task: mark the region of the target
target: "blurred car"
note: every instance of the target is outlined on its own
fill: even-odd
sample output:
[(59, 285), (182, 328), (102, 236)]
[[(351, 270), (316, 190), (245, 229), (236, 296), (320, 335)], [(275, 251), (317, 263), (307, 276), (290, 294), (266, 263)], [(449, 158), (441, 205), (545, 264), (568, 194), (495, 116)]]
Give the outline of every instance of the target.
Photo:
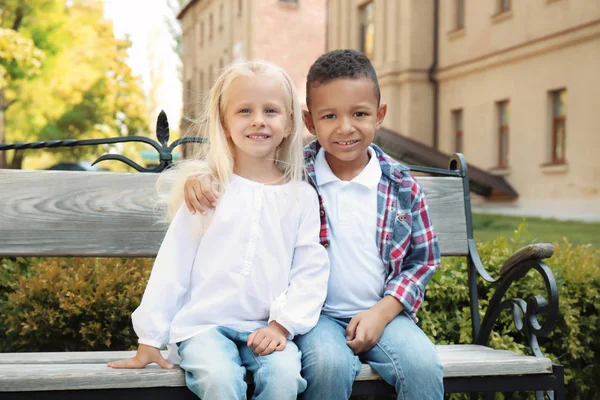
[(54, 170), (75, 171), (110, 171), (106, 169), (101, 168), (96, 165), (92, 165), (92, 163), (87, 161), (74, 162), (74, 163), (69, 162), (65, 162), (57, 163), (46, 170)]

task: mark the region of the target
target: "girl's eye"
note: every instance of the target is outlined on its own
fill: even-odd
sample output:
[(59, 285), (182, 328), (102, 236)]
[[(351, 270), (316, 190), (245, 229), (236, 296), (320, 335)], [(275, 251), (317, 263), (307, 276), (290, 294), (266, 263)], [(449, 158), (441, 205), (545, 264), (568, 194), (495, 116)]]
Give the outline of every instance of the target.
[(242, 109), (238, 112), (241, 113), (250, 113), (250, 110), (246, 108), (247, 109)]
[(267, 113), (277, 113), (277, 110), (270, 108), (271, 109), (267, 109), (266, 112)]
[(322, 117), (324, 119), (334, 119), (335, 117), (335, 115), (333, 114), (327, 114)]

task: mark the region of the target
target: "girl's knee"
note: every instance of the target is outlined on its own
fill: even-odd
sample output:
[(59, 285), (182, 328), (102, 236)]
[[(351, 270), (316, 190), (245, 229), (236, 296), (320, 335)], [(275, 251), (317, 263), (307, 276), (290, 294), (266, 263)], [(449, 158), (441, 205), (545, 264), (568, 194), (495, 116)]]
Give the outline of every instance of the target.
[(257, 397), (268, 399), (274, 398), (281, 399), (294, 398), (306, 389), (306, 381), (301, 375), (299, 358), (296, 362), (290, 360), (268, 363), (264, 363), (255, 374), (256, 389), (261, 395)]
[(244, 379), (244, 373), (243, 369), (229, 368), (215, 364), (214, 367), (200, 371), (186, 371), (186, 381), (189, 388), (194, 392), (200, 395), (201, 398), (219, 398), (212, 396), (216, 394), (226, 396), (222, 398), (242, 398), (245, 396), (247, 385)]

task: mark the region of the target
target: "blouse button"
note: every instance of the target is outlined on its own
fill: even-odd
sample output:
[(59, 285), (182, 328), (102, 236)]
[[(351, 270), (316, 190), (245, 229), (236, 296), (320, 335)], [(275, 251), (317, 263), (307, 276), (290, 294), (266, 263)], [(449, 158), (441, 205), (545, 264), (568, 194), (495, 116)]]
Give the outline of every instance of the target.
[(325, 216), (325, 213), (322, 209), (320, 212), (320, 216), (322, 217)]

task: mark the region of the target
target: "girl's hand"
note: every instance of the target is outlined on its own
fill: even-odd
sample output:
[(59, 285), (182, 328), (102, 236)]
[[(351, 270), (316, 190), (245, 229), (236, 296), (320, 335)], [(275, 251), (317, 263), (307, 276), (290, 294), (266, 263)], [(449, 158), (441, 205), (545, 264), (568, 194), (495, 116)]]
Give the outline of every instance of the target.
[(286, 348), (288, 331), (283, 326), (273, 320), (268, 327), (259, 329), (250, 334), (247, 340), (248, 347), (253, 347), (255, 353), (260, 356), (265, 356), (275, 351), (281, 351)]
[(107, 366), (116, 369), (139, 369), (144, 368), (149, 364), (153, 362), (166, 369), (173, 369), (175, 366), (167, 362), (162, 356), (159, 349), (148, 345), (140, 344), (138, 348), (136, 356), (132, 358), (108, 363)]
[(190, 213), (194, 214), (198, 211), (202, 215), (207, 215), (208, 211), (216, 206), (219, 195), (212, 187), (210, 178), (206, 176), (201, 178), (195, 176), (191, 176), (186, 181), (184, 185), (184, 197), (186, 205), (190, 212)]

